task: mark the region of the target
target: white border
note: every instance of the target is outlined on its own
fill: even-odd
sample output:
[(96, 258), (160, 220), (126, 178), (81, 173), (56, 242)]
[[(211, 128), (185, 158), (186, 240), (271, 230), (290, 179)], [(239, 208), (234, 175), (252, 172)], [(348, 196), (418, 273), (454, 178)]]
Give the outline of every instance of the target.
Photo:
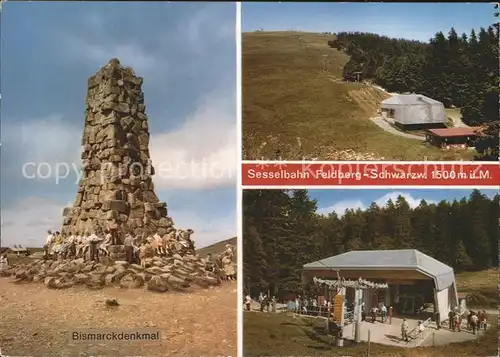
[(241, 2), (236, 2), (236, 31), (235, 35), (236, 39), (236, 100), (237, 110), (236, 120), (237, 142), (237, 153), (236, 151), (238, 165), (237, 172), (237, 206), (236, 210), (237, 218), (237, 304), (237, 356), (243, 357), (243, 311), (242, 307), (243, 295), (243, 250), (242, 233), (243, 229), (242, 208), (242, 196), (243, 192), (242, 185), (242, 172), (241, 168), (242, 158), (242, 48), (241, 17)]
[(252, 161), (250, 160), (242, 160), (240, 164), (255, 164), (259, 165), (266, 164), (274, 165), (281, 164), (285, 165), (301, 164), (338, 165), (355, 165), (368, 164), (377, 165), (381, 164), (388, 165), (395, 164), (404, 166), (411, 165), (418, 165), (429, 164), (438, 165), (436, 164), (445, 165), (473, 165), (477, 166), (488, 165), (495, 165), (500, 166), (500, 161), (424, 161), (387, 161), (381, 160), (359, 161), (323, 161), (305, 160), (299, 161), (261, 160)]
[(255, 189), (290, 189), (324, 190), (327, 189), (332, 190), (351, 189), (368, 190), (366, 189), (375, 190), (379, 189), (384, 190), (390, 189), (394, 190), (405, 189), (438, 189), (442, 190), (467, 189), (471, 190), (476, 189), (499, 189), (499, 185), (491, 186), (483, 186), (471, 185), (467, 186), (453, 185), (440, 185), (436, 186), (424, 185), (379, 185), (361, 185), (357, 186), (337, 185), (276, 185), (262, 185), (264, 186), (256, 185), (255, 186), (249, 185), (241, 186), (242, 190)]
[[(500, 162), (494, 161), (275, 161), (266, 161), (268, 160), (258, 161), (242, 160), (240, 167), (244, 164), (261, 165), (281, 165), (285, 167), (288, 165), (323, 165), (327, 166), (338, 165), (350, 166), (355, 168), (358, 165), (396, 165), (400, 168), (409, 165), (433, 165), (438, 167), (441, 165), (445, 166), (458, 167), (468, 165), (478, 166), (478, 167), (486, 165), (500, 166)], [(450, 189), (500, 189), (499, 185), (413, 185), (409, 184), (401, 185), (396, 184), (392, 185), (344, 185), (341, 184), (337, 185), (240, 185), (244, 189), (308, 189), (312, 190), (317, 189), (369, 189), (373, 190), (380, 189)], [(241, 169), (238, 176), (242, 176)]]

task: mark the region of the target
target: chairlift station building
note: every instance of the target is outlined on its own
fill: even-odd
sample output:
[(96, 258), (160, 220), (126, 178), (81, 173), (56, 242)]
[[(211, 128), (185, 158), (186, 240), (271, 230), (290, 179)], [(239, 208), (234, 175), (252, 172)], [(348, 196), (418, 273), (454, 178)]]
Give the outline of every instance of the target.
[[(440, 313), (440, 321), (447, 319), (449, 311), (458, 306), (458, 298), (454, 270), (443, 263), (417, 250), (411, 249), (407, 250), (384, 250), (352, 251), (348, 252), (304, 265), (302, 277), (304, 283), (311, 282), (315, 277), (325, 279), (337, 279), (337, 273), (342, 278), (353, 280), (361, 278), (374, 282), (388, 284), (388, 289), (366, 289), (363, 294), (363, 300), (366, 311), (382, 302), (388, 307), (392, 306), (396, 315), (414, 315), (417, 309), (425, 303), (433, 303), (435, 311)], [(346, 300), (354, 301), (354, 290), (348, 288), (346, 294)]]
[(380, 103), (380, 106), (383, 116), (393, 117), (395, 124), (403, 127), (414, 126), (444, 126), (446, 119), (446, 113), (443, 103), (420, 94), (399, 94), (385, 100)]

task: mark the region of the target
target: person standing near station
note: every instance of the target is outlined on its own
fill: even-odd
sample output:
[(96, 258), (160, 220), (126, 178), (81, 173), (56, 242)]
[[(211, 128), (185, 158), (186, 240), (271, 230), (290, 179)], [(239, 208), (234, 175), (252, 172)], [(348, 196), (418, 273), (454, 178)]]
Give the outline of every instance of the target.
[(381, 319), (382, 323), (386, 323), (385, 322), (387, 319), (387, 308), (383, 302), (381, 305)]
[(408, 323), (406, 319), (407, 318), (403, 318), (403, 320), (401, 326), (401, 334), (402, 340), (406, 341), (404, 342), (409, 342), (408, 333)]

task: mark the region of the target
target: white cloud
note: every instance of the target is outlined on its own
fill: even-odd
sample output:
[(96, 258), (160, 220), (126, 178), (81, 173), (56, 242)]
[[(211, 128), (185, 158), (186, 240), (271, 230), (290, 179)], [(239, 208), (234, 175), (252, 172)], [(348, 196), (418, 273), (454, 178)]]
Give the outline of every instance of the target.
[[(171, 53), (162, 52), (161, 44), (153, 51), (145, 49), (140, 42), (133, 42), (129, 40), (120, 42), (115, 39), (101, 35), (107, 33), (106, 26), (107, 19), (99, 13), (94, 12), (85, 16), (84, 20), (89, 30), (82, 33), (58, 33), (64, 46), (64, 51), (63, 55), (68, 56), (71, 60), (83, 63), (90, 61), (101, 67), (112, 58), (119, 58), (123, 64), (132, 68), (143, 76), (153, 73), (158, 76), (158, 68), (162, 69), (161, 73), (168, 73)], [(236, 28), (235, 21), (228, 21), (225, 11), (220, 13), (220, 7), (216, 4), (200, 5), (200, 9), (189, 12), (189, 17), (178, 21), (179, 25), (173, 32), (178, 35), (166, 36), (163, 32), (159, 39), (160, 43), (171, 43), (174, 39), (175, 45), (191, 52), (196, 55), (201, 55), (208, 49), (218, 42), (236, 38)], [(178, 68), (172, 68), (176, 71), (183, 70)], [(236, 18), (236, 9), (233, 17)], [(165, 11), (170, 11), (167, 7)]]
[(234, 96), (212, 94), (206, 97), (192, 114), (187, 117), (183, 126), (173, 131), (163, 134), (151, 135), (151, 156), (153, 164), (156, 168), (155, 185), (160, 188), (171, 189), (175, 188), (190, 189), (200, 189), (236, 185), (237, 155), (237, 149)]
[[(217, 17), (221, 17), (218, 11), (218, 8), (211, 5), (206, 5), (196, 12), (191, 14), (190, 18), (185, 22), (180, 23), (178, 29), (179, 33), (186, 33), (187, 41), (191, 50), (197, 53), (201, 53), (215, 42), (228, 39), (236, 39), (236, 25), (235, 21), (216, 21)], [(235, 7), (234, 20), (236, 17), (236, 9)]]
[(123, 66), (129, 66), (142, 75), (149, 73), (160, 67), (164, 73), (168, 68), (168, 62), (165, 60), (147, 52), (137, 44), (132, 42), (124, 44), (116, 43), (109, 41), (94, 42), (87, 38), (83, 38), (72, 35), (67, 35), (62, 37), (65, 45), (65, 53), (73, 60), (80, 61), (87, 64), (90, 61), (101, 66), (106, 63), (112, 58), (119, 58)]
[(106, 63), (112, 58), (119, 58), (123, 66), (129, 66), (142, 75), (153, 73), (160, 67), (164, 73), (168, 70), (168, 61), (157, 53), (145, 50), (138, 41), (133, 41), (129, 40), (125, 42), (109, 37), (110, 30), (106, 28), (106, 17), (100, 13), (92, 12), (85, 15), (84, 21), (88, 30), (81, 32), (59, 32), (54, 35), (59, 37), (61, 43), (62, 55), (75, 62), (84, 64), (93, 63), (100, 67)]
[[(318, 214), (327, 215), (332, 212), (336, 213), (340, 216), (344, 215), (344, 214), (347, 209), (352, 210), (358, 210), (356, 209), (366, 210), (372, 202), (366, 203), (360, 200), (344, 200), (336, 203), (330, 206), (325, 207), (321, 207), (317, 210)], [(389, 200), (396, 201), (399, 195), (400, 196), (404, 197), (408, 204), (411, 208), (415, 208), (419, 206), (422, 200), (424, 200), (429, 204), (436, 203), (436, 201), (430, 199), (413, 197), (410, 193), (394, 191), (395, 192), (390, 192), (378, 198), (374, 201), (377, 205), (381, 207), (385, 207)]]
[[(154, 182), (158, 189), (206, 189), (236, 185), (237, 149), (234, 96), (215, 93), (207, 96), (193, 112), (187, 116), (182, 126), (172, 131), (151, 135), (150, 151), (153, 164), (156, 170)], [(9, 133), (3, 145), (10, 155), (16, 156), (3, 159), (4, 174), (18, 176), (23, 175), (22, 168), (25, 163), (36, 163), (26, 167), (25, 172), (28, 178), (33, 175), (35, 179), (49, 183), (59, 182), (66, 177), (67, 169), (71, 171), (69, 177), (77, 179), (79, 174), (78, 170), (81, 165), (81, 141), (82, 129), (64, 120), (59, 116), (51, 116), (46, 118), (12, 121), (7, 122), (2, 129), (5, 133)]]
[[(3, 174), (13, 177), (18, 177), (23, 174), (23, 167), (26, 163), (25, 172), (28, 176), (35, 175), (39, 168), (36, 179), (43, 177), (52, 178), (57, 175), (56, 168), (58, 164), (66, 164), (73, 170), (80, 166), (81, 145), (82, 129), (64, 119), (59, 115), (51, 115), (41, 118), (22, 120), (10, 120), (5, 122), (2, 127), (2, 131), (9, 134), (3, 137), (3, 148), (8, 156), (3, 158), (2, 168)], [(66, 169), (61, 166), (60, 173), (64, 174)]]
[(333, 212), (340, 216), (344, 214), (347, 209), (351, 210), (364, 209), (366, 208), (364, 204), (361, 200), (344, 200), (346, 201), (341, 201), (332, 205), (327, 207), (319, 208), (317, 211), (318, 213), (323, 215), (327, 215)]
[(391, 192), (384, 195), (376, 200), (375, 199), (375, 203), (379, 206), (386, 206), (386, 205), (390, 199), (394, 202), (397, 200), (398, 196), (400, 196), (404, 197), (408, 204), (411, 208), (415, 208), (419, 206), (422, 200), (424, 200), (429, 204), (436, 203), (436, 201), (429, 199), (413, 197), (410, 193), (400, 192), (394, 191), (396, 192)]
[(66, 205), (45, 197), (28, 197), (19, 200), (8, 206), (2, 206), (1, 226), (2, 236), (2, 246), (10, 246), (14, 244), (18, 244), (32, 246), (43, 246), (47, 229), (56, 230), (60, 228), (62, 223), (62, 210)]
[[(1, 246), (10, 246), (16, 244), (31, 246), (43, 246), (47, 229), (57, 230), (61, 227), (63, 218), (62, 213), (64, 208), (73, 205), (69, 202), (65, 204), (52, 198), (31, 196), (24, 198), (7, 205), (2, 206), (1, 226), (2, 236)], [(191, 210), (184, 210), (180, 209), (168, 211), (174, 221), (176, 228), (190, 228), (194, 230), (193, 238), (197, 249), (235, 236), (236, 226), (234, 215), (229, 214), (225, 218), (211, 219), (204, 218)]]

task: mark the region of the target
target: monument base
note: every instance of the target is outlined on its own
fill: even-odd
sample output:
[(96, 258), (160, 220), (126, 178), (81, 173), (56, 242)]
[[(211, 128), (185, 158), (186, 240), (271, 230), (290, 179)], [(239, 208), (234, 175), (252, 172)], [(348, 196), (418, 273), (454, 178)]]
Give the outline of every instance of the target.
[(112, 245), (108, 247), (109, 257), (112, 261), (124, 261), (126, 257), (125, 254), (125, 246), (123, 245)]

